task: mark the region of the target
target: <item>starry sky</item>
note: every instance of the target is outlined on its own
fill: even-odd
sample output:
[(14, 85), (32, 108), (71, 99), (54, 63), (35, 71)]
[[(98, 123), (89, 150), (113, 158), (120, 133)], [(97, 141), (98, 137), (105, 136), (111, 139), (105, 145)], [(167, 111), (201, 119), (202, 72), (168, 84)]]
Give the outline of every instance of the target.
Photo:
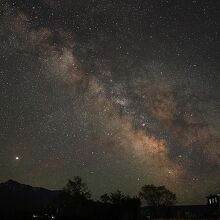
[(220, 23), (220, 5), (218, 0), (110, 0), (0, 0), (0, 155), (0, 181), (11, 179), (36, 186), (41, 186), (53, 189), (60, 189), (65, 185), (68, 179), (78, 175), (87, 183), (93, 194), (94, 198), (98, 198), (101, 194), (119, 189), (131, 195), (136, 195), (144, 184), (164, 185), (175, 193), (180, 204), (189, 204), (204, 203), (206, 195), (220, 188), (220, 88), (220, 41), (219, 37)]

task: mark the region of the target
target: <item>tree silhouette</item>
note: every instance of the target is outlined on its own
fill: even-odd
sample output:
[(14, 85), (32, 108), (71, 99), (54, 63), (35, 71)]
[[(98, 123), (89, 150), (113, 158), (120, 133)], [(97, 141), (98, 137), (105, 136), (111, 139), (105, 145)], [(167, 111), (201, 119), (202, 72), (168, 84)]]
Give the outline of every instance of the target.
[(165, 188), (165, 186), (161, 186), (157, 187), (153, 185), (145, 185), (141, 188), (141, 192), (139, 194), (140, 197), (146, 201), (148, 205), (153, 206), (166, 206), (173, 205), (176, 201), (176, 195), (172, 192)]
[(135, 197), (131, 197), (122, 193), (120, 190), (117, 190), (117, 191), (108, 195), (107, 193), (102, 195), (100, 198), (102, 202), (106, 205), (110, 206), (112, 208), (111, 210), (111, 214), (113, 214), (112, 218), (116, 220), (121, 219), (126, 219), (131, 220), (138, 219), (139, 214), (140, 200), (139, 198)]
[(61, 216), (71, 216), (77, 218), (84, 216), (87, 214), (87, 210), (90, 202), (91, 195), (90, 191), (87, 186), (82, 180), (79, 176), (75, 176), (72, 180), (69, 179), (66, 185), (63, 190), (61, 197), (62, 197), (60, 201), (60, 211)]
[(64, 192), (70, 196), (71, 197), (77, 199), (83, 199), (87, 200), (91, 198), (91, 193), (86, 184), (82, 180), (79, 176), (75, 176), (72, 180), (69, 179), (67, 184), (65, 188), (64, 186)]
[(109, 195), (106, 193), (102, 195), (101, 195), (100, 199), (102, 203), (103, 202), (105, 204), (109, 203), (110, 199)]
[(126, 200), (130, 199), (130, 197), (129, 196), (124, 194), (119, 190), (115, 191), (117, 192), (111, 193), (109, 196), (107, 193), (103, 194), (100, 198), (103, 203), (108, 203), (114, 205), (120, 204), (124, 202)]

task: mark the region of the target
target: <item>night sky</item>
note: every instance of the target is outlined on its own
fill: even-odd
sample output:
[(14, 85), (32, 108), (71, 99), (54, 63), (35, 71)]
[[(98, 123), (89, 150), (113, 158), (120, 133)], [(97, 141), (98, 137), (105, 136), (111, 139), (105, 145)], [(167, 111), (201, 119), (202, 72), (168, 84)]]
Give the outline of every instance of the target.
[(0, 181), (13, 179), (23, 183), (55, 189), (63, 188), (68, 179), (80, 175), (92, 191), (93, 198), (98, 198), (101, 194), (119, 189), (131, 195), (136, 195), (144, 184), (164, 185), (176, 193), (179, 203), (204, 203), (206, 195), (220, 188), (220, 37), (220, 5), (218, 0), (79, 0), (23, 0), (11, 1), (0, 0)]

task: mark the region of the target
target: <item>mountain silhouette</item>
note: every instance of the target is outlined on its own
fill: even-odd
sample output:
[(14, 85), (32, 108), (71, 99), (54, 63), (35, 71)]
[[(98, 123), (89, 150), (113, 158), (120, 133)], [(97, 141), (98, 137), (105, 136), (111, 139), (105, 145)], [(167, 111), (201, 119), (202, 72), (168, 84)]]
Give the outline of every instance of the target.
[(33, 187), (29, 185), (22, 184), (13, 180), (9, 180), (3, 183), (0, 183), (0, 212), (8, 212), (12, 213), (21, 212), (29, 213), (36, 212), (40, 210), (42, 211), (45, 208), (58, 197), (61, 191), (54, 191), (39, 187)]

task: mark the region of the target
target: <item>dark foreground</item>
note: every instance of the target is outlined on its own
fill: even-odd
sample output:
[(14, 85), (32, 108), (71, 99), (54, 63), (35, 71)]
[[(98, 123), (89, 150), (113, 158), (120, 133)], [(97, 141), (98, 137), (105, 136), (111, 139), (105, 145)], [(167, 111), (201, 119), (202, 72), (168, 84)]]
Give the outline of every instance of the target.
[(220, 203), (211, 203), (208, 205), (196, 205), (190, 206), (158, 205), (142, 207), (139, 197), (130, 197), (125, 195), (119, 191), (109, 194), (104, 194), (98, 202), (86, 196), (87, 190), (83, 195), (81, 190), (85, 188), (85, 186), (78, 177), (76, 182), (70, 181), (71, 185), (68, 184), (68, 190), (53, 191), (42, 188), (21, 184), (12, 180), (0, 184), (0, 220), (34, 220), (47, 220), (51, 219), (64, 220), (136, 220), (159, 219), (220, 219)]
[(89, 211), (87, 208), (83, 211), (77, 214), (70, 214), (65, 213), (59, 214), (53, 214), (45, 212), (35, 212), (31, 213), (27, 212), (26, 213), (16, 212), (8, 212), (1, 211), (0, 216), (0, 220), (11, 220), (9, 219), (18, 220), (50, 220), (54, 219), (59, 220), (137, 220), (160, 219), (168, 219), (172, 220), (177, 219), (220, 219), (220, 213), (215, 208), (215, 210), (205, 205), (200, 205), (196, 206), (181, 206), (159, 207), (144, 207), (137, 209), (134, 213), (134, 210), (125, 210), (124, 208), (112, 207), (108, 207), (108, 210), (104, 207), (100, 208), (99, 210), (93, 209)]

